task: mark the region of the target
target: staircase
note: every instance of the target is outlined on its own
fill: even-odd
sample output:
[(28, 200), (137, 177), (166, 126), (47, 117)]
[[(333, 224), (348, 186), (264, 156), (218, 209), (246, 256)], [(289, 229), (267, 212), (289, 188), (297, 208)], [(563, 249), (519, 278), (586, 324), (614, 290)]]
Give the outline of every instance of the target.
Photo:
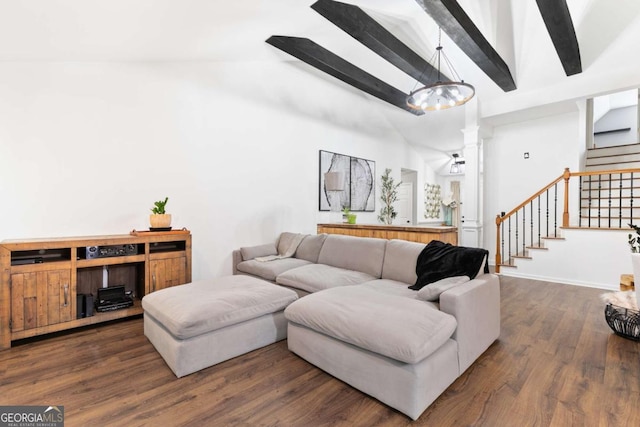
[(506, 214), (496, 216), (496, 272), (508, 275), (591, 286), (617, 288), (620, 274), (631, 272), (629, 250), (626, 242), (630, 223), (640, 224), (640, 143), (614, 147), (588, 149), (585, 172), (571, 172), (567, 169), (556, 179)]

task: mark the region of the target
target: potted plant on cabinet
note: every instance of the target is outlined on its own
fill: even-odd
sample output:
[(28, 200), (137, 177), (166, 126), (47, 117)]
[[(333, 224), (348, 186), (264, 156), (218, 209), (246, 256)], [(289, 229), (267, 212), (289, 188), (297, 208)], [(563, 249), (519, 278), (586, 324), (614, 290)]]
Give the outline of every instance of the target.
[(356, 220), (357, 216), (355, 213), (351, 212), (349, 208), (348, 207), (344, 207), (342, 211), (347, 223), (350, 224), (356, 224)]
[(166, 205), (168, 201), (168, 197), (167, 196), (163, 202), (162, 200), (154, 202), (154, 206), (155, 207), (151, 208), (152, 213), (150, 216), (150, 224), (152, 230), (165, 229), (170, 229), (171, 221), (171, 214), (167, 214), (165, 210)]

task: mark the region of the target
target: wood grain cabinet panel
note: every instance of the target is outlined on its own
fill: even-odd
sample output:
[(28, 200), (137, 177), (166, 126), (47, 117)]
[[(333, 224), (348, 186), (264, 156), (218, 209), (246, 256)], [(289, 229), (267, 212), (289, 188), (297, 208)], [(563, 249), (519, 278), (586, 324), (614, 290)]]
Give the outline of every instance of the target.
[(177, 256), (175, 257), (150, 261), (151, 279), (151, 287), (150, 291), (152, 292), (169, 287), (187, 283), (187, 260), (185, 256)]
[(50, 325), (68, 321), (74, 318), (75, 311), (72, 296), (76, 298), (71, 285), (71, 271), (67, 269), (22, 273), (11, 274), (11, 331), (16, 332)]

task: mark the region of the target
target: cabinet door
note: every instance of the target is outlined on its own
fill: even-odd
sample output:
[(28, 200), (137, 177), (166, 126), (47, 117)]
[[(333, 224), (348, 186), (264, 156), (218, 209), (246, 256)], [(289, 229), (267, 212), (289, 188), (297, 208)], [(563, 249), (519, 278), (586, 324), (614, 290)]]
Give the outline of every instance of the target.
[(71, 300), (76, 297), (72, 293), (70, 282), (70, 269), (57, 270), (23, 273), (15, 273), (11, 275), (11, 323), (13, 332), (31, 329), (68, 321), (74, 319)]
[(154, 260), (150, 261), (151, 282), (150, 287), (150, 292), (152, 292), (165, 288), (186, 283), (186, 256), (177, 256), (177, 257)]

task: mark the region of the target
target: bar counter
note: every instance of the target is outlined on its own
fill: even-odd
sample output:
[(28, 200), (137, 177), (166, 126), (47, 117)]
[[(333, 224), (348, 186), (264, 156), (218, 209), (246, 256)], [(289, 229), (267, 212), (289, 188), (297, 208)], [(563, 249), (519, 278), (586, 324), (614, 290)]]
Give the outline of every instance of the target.
[(457, 245), (457, 240), (458, 232), (457, 227), (449, 226), (426, 226), (416, 225), (402, 226), (375, 224), (324, 223), (326, 224), (317, 224), (317, 233), (339, 234), (363, 237), (369, 237), (389, 239), (398, 239), (422, 243), (428, 243), (433, 240), (439, 240), (446, 243)]

